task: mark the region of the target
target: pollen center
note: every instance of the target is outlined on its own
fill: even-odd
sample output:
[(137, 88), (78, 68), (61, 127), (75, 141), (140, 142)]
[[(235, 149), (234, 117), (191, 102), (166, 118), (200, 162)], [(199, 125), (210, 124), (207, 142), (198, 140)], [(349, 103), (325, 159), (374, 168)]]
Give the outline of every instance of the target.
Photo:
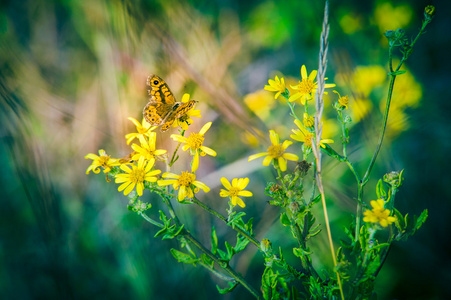
[(232, 187), (229, 189), (229, 193), (230, 197), (234, 197), (238, 196), (238, 194), (241, 190), (240, 188), (236, 187)]
[(308, 147), (312, 147), (312, 142), (313, 134), (311, 133), (307, 133), (305, 137), (304, 145)]
[(198, 133), (191, 133), (189, 137), (188, 138), (188, 142), (187, 144), (189, 145), (191, 149), (200, 149), (201, 145), (202, 146), (204, 139), (203, 135), (202, 135)]
[(108, 163), (110, 158), (110, 156), (100, 156), (98, 160), (99, 165), (105, 168), (108, 167)]
[(278, 145), (271, 145), (267, 150), (269, 154), (272, 158), (277, 158), (282, 156), (284, 151), (281, 144), (276, 144)]
[(298, 90), (303, 94), (308, 94), (312, 93), (314, 88), (314, 84), (313, 81), (306, 78), (307, 79), (303, 79), (298, 86)]
[(139, 134), (144, 134), (148, 132), (149, 128), (141, 127), (143, 126), (139, 126), (138, 125), (137, 130)]
[(179, 185), (183, 185), (184, 186), (189, 187), (194, 180), (195, 179), (195, 175), (190, 173), (186, 171), (182, 171), (182, 172), (178, 180)]
[(137, 168), (133, 170), (132, 171), (130, 174), (130, 181), (136, 184), (137, 183), (144, 182), (145, 173), (143, 169), (139, 169)]

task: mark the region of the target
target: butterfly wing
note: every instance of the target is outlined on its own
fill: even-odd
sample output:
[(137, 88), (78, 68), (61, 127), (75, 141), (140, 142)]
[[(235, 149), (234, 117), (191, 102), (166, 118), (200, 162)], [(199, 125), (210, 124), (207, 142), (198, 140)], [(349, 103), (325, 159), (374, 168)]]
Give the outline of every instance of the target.
[(149, 103), (145, 107), (143, 111), (143, 115), (147, 122), (154, 126), (162, 125), (172, 112), (174, 104), (176, 103), (175, 98), (169, 88), (165, 81), (156, 75), (150, 75), (147, 79), (148, 92), (150, 96)]
[(189, 101), (184, 103), (178, 102), (174, 105), (172, 109), (170, 114), (167, 117), (162, 127), (161, 126), (161, 131), (163, 132), (167, 130), (171, 127), (175, 120), (181, 117), (185, 114), (191, 109), (192, 109), (197, 102), (198, 101), (192, 100)]

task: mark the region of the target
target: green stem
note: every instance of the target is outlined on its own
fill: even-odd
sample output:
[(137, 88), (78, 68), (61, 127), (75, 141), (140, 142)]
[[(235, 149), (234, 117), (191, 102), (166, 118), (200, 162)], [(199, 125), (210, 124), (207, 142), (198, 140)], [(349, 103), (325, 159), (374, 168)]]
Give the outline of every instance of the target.
[(381, 148), (385, 133), (387, 125), (389, 110), (392, 98), (394, 83), (395, 83), (396, 75), (389, 75), (391, 76), (390, 80), (388, 93), (387, 98), (384, 115), (381, 133), (379, 139), (378, 143), (374, 152), (371, 160), (364, 176), (362, 180), (362, 187), (366, 184), (369, 179), (370, 174)]
[(282, 95), (286, 100), (289, 107), (291, 111), (292, 116), (298, 120), (301, 121), (296, 114), (294, 110), (294, 105), (288, 100), (289, 98), (287, 93), (287, 95), (283, 94)]
[[(224, 266), (224, 262), (222, 261), (206, 248), (196, 239), (195, 239), (184, 227), (180, 233), (200, 250), (220, 266), (232, 277), (250, 292), (255, 298), (259, 299), (261, 298), (258, 292), (250, 285), (246, 281), (243, 277), (228, 265), (228, 264)], [(177, 226), (181, 228), (181, 223), (176, 215), (174, 210), (170, 201), (166, 196), (162, 196), (163, 201), (168, 208), (170, 214)]]
[(219, 259), (212, 253), (207, 249), (196, 239), (187, 231), (183, 229), (182, 233), (185, 237), (187, 239), (192, 243), (204, 253), (211, 259), (223, 268), (231, 277), (242, 285), (257, 299), (261, 299), (260, 295), (259, 294), (252, 286), (247, 283), (243, 277), (227, 264), (227, 265), (224, 266), (224, 262)]
[(143, 212), (139, 212), (137, 213), (147, 221), (152, 224), (160, 228), (165, 228), (165, 226), (161, 223), (154, 220), (148, 216), (148, 215)]
[(211, 208), (197, 199), (195, 196), (193, 199), (193, 203), (194, 203), (211, 214), (215, 216), (224, 222), (233, 229), (235, 230), (246, 238), (260, 249), (260, 242), (250, 235), (250, 234), (238, 227), (234, 227), (230, 226), (228, 222), (226, 217), (222, 216), (222, 215)]
[(363, 187), (364, 185), (361, 181), (358, 186), (357, 204), (356, 219), (355, 236), (354, 240), (356, 243), (359, 239), (361, 223), (361, 218), (363, 207), (362, 203), (363, 195)]

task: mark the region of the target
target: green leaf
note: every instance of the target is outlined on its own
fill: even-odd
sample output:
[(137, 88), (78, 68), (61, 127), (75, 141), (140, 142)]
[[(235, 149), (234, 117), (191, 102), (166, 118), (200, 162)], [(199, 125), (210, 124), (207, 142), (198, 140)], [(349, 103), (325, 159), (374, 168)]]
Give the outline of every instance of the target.
[(173, 256), (180, 262), (187, 263), (195, 265), (199, 260), (198, 258), (194, 258), (187, 254), (172, 248), (170, 250)]
[(216, 284), (217, 289), (220, 294), (225, 294), (230, 292), (234, 290), (233, 289), (238, 285), (238, 282), (234, 281), (236, 282), (228, 282), (229, 286), (230, 287), (222, 289), (217, 285)]
[(378, 245), (377, 245), (369, 249), (371, 251), (377, 250), (381, 248), (390, 246), (390, 244), (388, 243), (383, 243)]
[(428, 216), (428, 211), (426, 208), (417, 219), (414, 228), (415, 231), (419, 229), (424, 223), (426, 220)]
[(340, 155), (332, 148), (327, 144), (325, 144), (325, 148), (321, 147), (320, 148), (321, 150), (331, 157), (332, 157), (340, 161), (340, 162), (344, 162), (345, 161), (344, 157), (343, 157)]
[(313, 198), (311, 202), (310, 202), (308, 206), (311, 207), (316, 204), (320, 202), (321, 200), (321, 194), (319, 194), (314, 198)]
[(284, 211), (280, 216), (280, 220), (283, 226), (291, 226), (291, 222), (286, 213)]
[(215, 255), (216, 255), (218, 247), (218, 240), (217, 235), (215, 229), (215, 228), (213, 225), (211, 232), (211, 252)]
[(210, 269), (213, 269), (214, 265), (214, 261), (204, 253), (202, 253), (201, 256), (201, 258), (205, 265), (209, 266)]
[(394, 207), (394, 212), (397, 218), (395, 224), (399, 231), (402, 232), (404, 231), (406, 227), (406, 222), (405, 224), (404, 218), (400, 212), (395, 208)]
[(299, 248), (293, 248), (293, 251), (294, 255), (300, 258), (303, 258), (304, 256), (311, 255), (312, 253), (312, 252)]
[(277, 282), (277, 276), (274, 272), (271, 267), (266, 267), (266, 268), (262, 276), (262, 285), (261, 289), (262, 289), (264, 299), (275, 299), (276, 295), (275, 286), (276, 288)]
[(234, 249), (226, 240), (225, 244), (227, 252), (227, 260), (230, 260), (235, 253), (234, 250)]
[(386, 193), (383, 183), (382, 179), (379, 179), (379, 180), (376, 187), (376, 192), (378, 199), (386, 199), (387, 194)]
[(237, 237), (237, 241), (236, 244), (234, 248), (234, 253), (237, 253), (245, 249), (248, 244), (249, 244), (249, 240), (247, 238), (241, 237), (238, 233)]

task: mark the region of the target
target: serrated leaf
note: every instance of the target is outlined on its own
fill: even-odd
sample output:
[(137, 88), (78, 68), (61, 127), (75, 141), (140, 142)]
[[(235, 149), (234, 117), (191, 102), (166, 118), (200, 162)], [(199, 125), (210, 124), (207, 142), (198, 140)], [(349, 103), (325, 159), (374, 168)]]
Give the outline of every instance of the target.
[(228, 288), (221, 289), (217, 284), (216, 287), (219, 293), (221, 294), (225, 294), (230, 292), (234, 290), (233, 289), (238, 285), (238, 282), (228, 282), (229, 286)]
[(261, 287), (263, 294), (264, 299), (274, 299), (277, 293), (273, 293), (275, 288), (277, 284), (277, 274), (274, 274), (274, 272), (271, 267), (266, 267), (266, 268), (262, 276), (262, 287)]
[(198, 258), (194, 258), (187, 254), (173, 248), (171, 249), (170, 250), (172, 255), (180, 262), (187, 263), (195, 265), (199, 260)]
[(211, 232), (211, 252), (215, 255), (216, 255), (218, 247), (218, 240), (217, 235), (215, 229), (215, 228), (213, 225)]
[(237, 240), (236, 244), (234, 248), (234, 253), (237, 253), (245, 249), (248, 244), (249, 244), (249, 240), (247, 238), (241, 237), (239, 236), (241, 235), (237, 235)]
[(291, 226), (291, 222), (286, 213), (284, 211), (280, 216), (280, 220), (283, 226)]
[(424, 223), (427, 219), (428, 215), (428, 211), (426, 208), (420, 215), (417, 219), (414, 228), (415, 231), (419, 229)]

